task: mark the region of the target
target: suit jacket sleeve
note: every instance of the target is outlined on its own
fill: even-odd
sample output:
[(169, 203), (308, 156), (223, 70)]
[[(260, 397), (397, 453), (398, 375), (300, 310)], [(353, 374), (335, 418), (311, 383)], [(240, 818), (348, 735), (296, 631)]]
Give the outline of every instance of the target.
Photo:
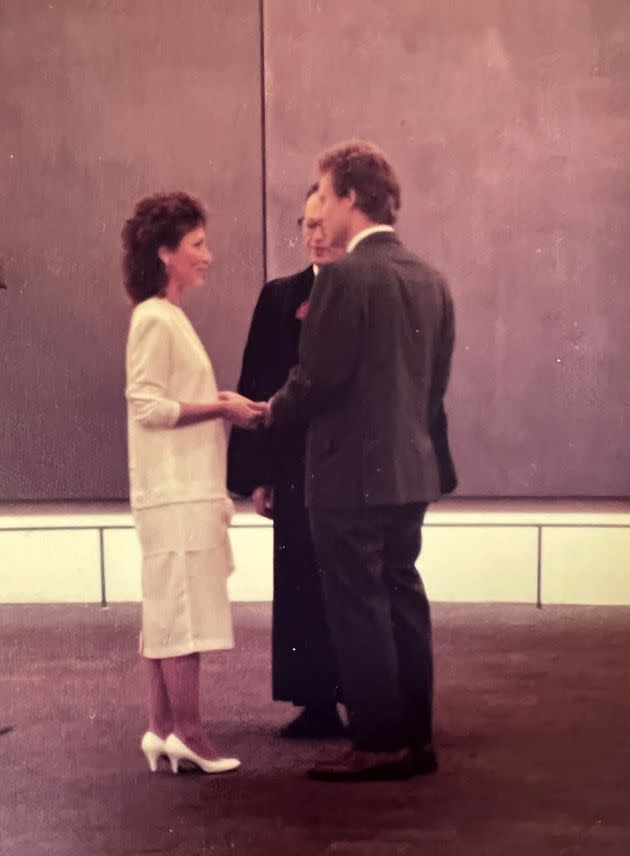
[[(249, 496), (257, 486), (271, 484), (273, 480), (272, 453), (269, 432), (264, 429), (249, 432), (232, 426), (228, 450), (227, 486), (230, 491), (243, 496)], [(265, 377), (265, 366), (268, 360), (269, 339), (273, 334), (273, 295), (267, 284), (260, 293), (253, 315), (243, 357), (241, 372), (237, 388), (239, 393), (253, 400), (266, 400), (274, 391), (266, 388)]]
[(451, 493), (457, 487), (458, 481), (448, 439), (448, 421), (444, 404), (444, 398), (449, 380), (451, 363), (454, 346), (455, 329), (453, 300), (445, 287), (444, 296), (444, 311), (435, 363), (431, 395), (431, 425), (430, 432), (437, 459), (442, 493)]
[(332, 264), (322, 269), (314, 285), (300, 339), (299, 362), (291, 371), (285, 384), (271, 399), (272, 422), (279, 425), (310, 419), (331, 406), (354, 375), (359, 357), (363, 322), (361, 292), (338, 265)]
[(431, 415), (436, 416), (443, 405), (443, 401), (449, 381), (455, 334), (453, 301), (446, 288), (444, 292), (444, 308), (433, 370), (433, 376), (431, 390)]

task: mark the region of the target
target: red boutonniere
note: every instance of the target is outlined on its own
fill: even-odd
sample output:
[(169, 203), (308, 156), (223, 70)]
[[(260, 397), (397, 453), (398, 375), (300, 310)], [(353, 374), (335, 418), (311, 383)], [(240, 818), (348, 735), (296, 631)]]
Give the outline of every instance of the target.
[(295, 318), (300, 321), (304, 320), (308, 312), (308, 301), (303, 301), (300, 305), (296, 311)]

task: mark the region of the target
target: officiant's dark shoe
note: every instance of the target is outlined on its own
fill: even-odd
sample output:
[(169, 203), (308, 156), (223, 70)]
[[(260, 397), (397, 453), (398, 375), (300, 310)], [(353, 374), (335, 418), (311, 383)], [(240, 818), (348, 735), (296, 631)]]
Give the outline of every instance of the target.
[(317, 764), (307, 772), (310, 779), (333, 782), (350, 781), (376, 781), (399, 780), (411, 778), (415, 773), (412, 753), (408, 749), (386, 752), (372, 752), (363, 750), (351, 749), (338, 759)]
[(327, 739), (348, 737), (348, 733), (335, 707), (327, 709), (314, 708), (307, 706), (294, 720), (279, 730), (279, 736), (285, 739)]
[(414, 770), (414, 775), (427, 775), (437, 772), (438, 768), (437, 756), (432, 746), (429, 746), (418, 749), (412, 748), (412, 762)]

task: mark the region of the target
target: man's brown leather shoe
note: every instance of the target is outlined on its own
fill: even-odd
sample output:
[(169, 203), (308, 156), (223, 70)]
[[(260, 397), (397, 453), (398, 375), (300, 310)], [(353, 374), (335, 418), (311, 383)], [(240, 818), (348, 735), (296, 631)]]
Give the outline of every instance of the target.
[(336, 760), (318, 763), (308, 771), (309, 778), (321, 781), (377, 781), (406, 779), (412, 777), (415, 773), (413, 758), (410, 750), (404, 749), (391, 752), (374, 752), (352, 749)]

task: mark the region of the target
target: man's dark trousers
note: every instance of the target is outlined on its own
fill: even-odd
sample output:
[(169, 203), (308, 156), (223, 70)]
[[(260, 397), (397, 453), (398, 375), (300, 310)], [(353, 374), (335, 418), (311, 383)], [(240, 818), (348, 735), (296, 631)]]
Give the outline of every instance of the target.
[(433, 675), (430, 610), (423, 584), (415, 566), (421, 545), (421, 528), (427, 504), (412, 503), (403, 505), (354, 508), (309, 508), (311, 526), (319, 563), (329, 623), (340, 670), (343, 693), (354, 737), (354, 748), (370, 751), (389, 751), (409, 746), (420, 749), (431, 742)]

